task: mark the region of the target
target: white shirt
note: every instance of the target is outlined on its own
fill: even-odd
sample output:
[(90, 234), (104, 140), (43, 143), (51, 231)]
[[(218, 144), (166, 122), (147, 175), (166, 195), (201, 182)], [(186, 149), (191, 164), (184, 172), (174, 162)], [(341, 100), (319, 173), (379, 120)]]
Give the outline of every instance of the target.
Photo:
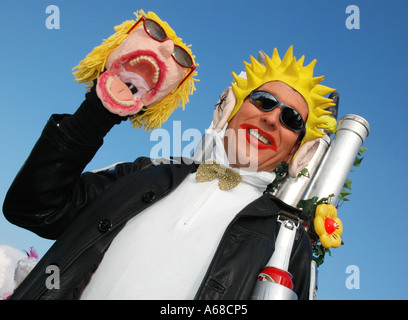
[[(232, 220), (247, 204), (260, 197), (268, 184), (274, 180), (274, 174), (262, 172), (243, 175), (244, 182), (231, 190), (219, 190), (218, 179), (207, 182), (196, 182), (194, 173), (190, 174), (172, 193), (131, 219), (113, 241), (80, 299), (161, 299), (165, 300), (178, 299), (193, 299), (207, 270), (225, 230)], [(222, 134), (212, 132), (214, 140), (219, 148)], [(216, 160), (224, 161), (218, 156)]]

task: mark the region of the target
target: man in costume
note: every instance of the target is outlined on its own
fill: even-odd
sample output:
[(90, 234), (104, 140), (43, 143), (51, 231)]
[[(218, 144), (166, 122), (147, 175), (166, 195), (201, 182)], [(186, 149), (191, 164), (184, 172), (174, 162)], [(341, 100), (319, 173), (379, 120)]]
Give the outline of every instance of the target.
[[(143, 126), (148, 130), (158, 127), (178, 105), (183, 105), (194, 88), (195, 62), (191, 52), (155, 14), (142, 12), (136, 22), (127, 22), (117, 28), (117, 33), (98, 47), (78, 66), (77, 80), (90, 84), (95, 83), (80, 108), (72, 115), (52, 115), (29, 157), (10, 188), (4, 204), (4, 212), (7, 219), (44, 237), (57, 240), (11, 297), (19, 299), (249, 299), (258, 275), (274, 251), (278, 215), (284, 213), (295, 215), (300, 212), (264, 191), (274, 179), (273, 169), (283, 160), (290, 164), (289, 173), (294, 177), (306, 165), (316, 147), (316, 139), (324, 134), (318, 129), (328, 127), (324, 117), (332, 101), (323, 96), (334, 90), (319, 84), (324, 77), (313, 77), (314, 62), (303, 67), (303, 57), (297, 61), (290, 47), (282, 61), (276, 49), (271, 58), (265, 56), (265, 67), (251, 57), (251, 63), (246, 63), (246, 78), (234, 74), (235, 83), (225, 90), (217, 105), (212, 123), (207, 133), (210, 137), (189, 161), (171, 161), (167, 163), (144, 157), (98, 172), (82, 172), (102, 144), (104, 137), (112, 127), (130, 116), (135, 128)], [(308, 298), (311, 254), (310, 242), (305, 231), (299, 227), (288, 271), (293, 275), (294, 290), (300, 299)], [(47, 268), (55, 264), (60, 270), (59, 289), (46, 287)]]

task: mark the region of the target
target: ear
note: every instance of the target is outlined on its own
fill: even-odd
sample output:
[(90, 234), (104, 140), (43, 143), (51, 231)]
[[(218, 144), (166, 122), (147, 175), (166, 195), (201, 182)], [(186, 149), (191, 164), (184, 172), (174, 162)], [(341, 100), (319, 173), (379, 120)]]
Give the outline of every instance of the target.
[(301, 145), (297, 152), (289, 162), (289, 167), (288, 172), (290, 177), (294, 178), (307, 166), (309, 162), (313, 157), (318, 148), (320, 143), (320, 139), (313, 139), (315, 140), (308, 141)]
[(213, 115), (213, 127), (217, 132), (223, 129), (236, 103), (236, 98), (231, 87), (227, 87), (221, 95), (215, 107)]

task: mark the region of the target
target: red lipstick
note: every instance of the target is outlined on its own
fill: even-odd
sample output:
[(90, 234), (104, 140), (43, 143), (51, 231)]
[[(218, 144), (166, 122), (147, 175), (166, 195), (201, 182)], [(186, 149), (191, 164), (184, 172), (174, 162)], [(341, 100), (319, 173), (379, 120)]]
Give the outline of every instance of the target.
[[(275, 140), (273, 136), (257, 127), (253, 125), (247, 124), (241, 124), (239, 128), (247, 130), (246, 131), (246, 137), (247, 141), (260, 150), (268, 149), (272, 150), (276, 152), (277, 150), (277, 146)], [(263, 136), (269, 140), (270, 144), (266, 144), (255, 137), (249, 133), (249, 129), (257, 131), (261, 136)]]

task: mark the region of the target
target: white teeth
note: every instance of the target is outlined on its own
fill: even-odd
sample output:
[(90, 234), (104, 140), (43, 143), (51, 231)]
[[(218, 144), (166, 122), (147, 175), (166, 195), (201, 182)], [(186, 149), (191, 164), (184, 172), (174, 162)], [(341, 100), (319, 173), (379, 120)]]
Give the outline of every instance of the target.
[(248, 131), (250, 135), (254, 137), (263, 143), (267, 145), (269, 145), (271, 144), (269, 140), (269, 139), (264, 136), (260, 134), (255, 130), (251, 129), (248, 130)]
[(148, 56), (140, 56), (134, 59), (129, 62), (130, 65), (133, 66), (140, 62), (142, 60), (146, 60), (150, 62), (155, 68), (155, 72), (152, 79), (153, 83), (156, 84), (159, 78), (159, 68), (155, 60), (152, 58)]
[(134, 100), (123, 101), (116, 98), (114, 94), (112, 93), (110, 89), (113, 79), (113, 77), (109, 77), (106, 82), (106, 83), (105, 87), (108, 94), (115, 102), (123, 106), (128, 107), (133, 106), (135, 102)]
[(159, 77), (159, 73), (157, 70), (154, 75), (152, 80), (155, 85), (158, 81)]

